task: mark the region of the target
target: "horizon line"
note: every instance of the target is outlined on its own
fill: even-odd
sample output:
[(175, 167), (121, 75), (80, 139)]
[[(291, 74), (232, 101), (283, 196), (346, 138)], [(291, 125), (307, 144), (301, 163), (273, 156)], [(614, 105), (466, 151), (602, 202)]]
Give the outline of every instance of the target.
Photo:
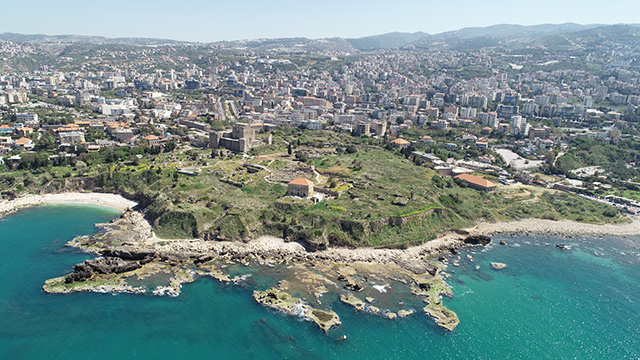
[(429, 33), (421, 30), (413, 31), (394, 31), (357, 37), (334, 36), (318, 37), (293, 36), (271, 37), (245, 38), (230, 40), (199, 41), (195, 40), (182, 40), (159, 37), (139, 36), (117, 36), (113, 37), (102, 35), (92, 35), (72, 33), (60, 34), (30, 33), (25, 33), (6, 31), (0, 33), (0, 35), (44, 36), (58, 37), (71, 36), (101, 38), (112, 40), (127, 39), (136, 39), (159, 40), (187, 43), (197, 43), (206, 44), (228, 42), (269, 40), (290, 39), (295, 39), (297, 38), (310, 40), (339, 39), (361, 39), (392, 34), (411, 34), (422, 33), (428, 36), (433, 36), (469, 29), (482, 29), (499, 26), (511, 26), (532, 27), (549, 25), (550, 26), (568, 25), (589, 26), (594, 26), (598, 27), (622, 25), (627, 26), (640, 26), (640, 23), (597, 23), (583, 24), (569, 21), (562, 23), (543, 23), (530, 25), (526, 25), (511, 23), (500, 23), (484, 26), (474, 26), (464, 27), (456, 29), (433, 33)]

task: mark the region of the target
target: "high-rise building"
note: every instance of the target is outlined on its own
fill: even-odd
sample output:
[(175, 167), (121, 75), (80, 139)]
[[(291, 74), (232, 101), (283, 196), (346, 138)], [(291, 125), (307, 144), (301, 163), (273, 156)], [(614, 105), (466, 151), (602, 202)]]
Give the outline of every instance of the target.
[(499, 104), (497, 110), (498, 117), (503, 118), (509, 118), (514, 115), (517, 115), (519, 112), (519, 108), (518, 106), (510, 105), (505, 105)]

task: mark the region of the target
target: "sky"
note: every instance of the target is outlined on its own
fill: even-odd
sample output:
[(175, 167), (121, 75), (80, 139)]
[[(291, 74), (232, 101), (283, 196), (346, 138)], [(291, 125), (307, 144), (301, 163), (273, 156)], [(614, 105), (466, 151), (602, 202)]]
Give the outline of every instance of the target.
[(313, 2), (282, 0), (238, 0), (234, 1), (202, 0), (113, 0), (109, 1), (65, 0), (28, 0), (24, 1), (6, 1), (0, 8), (0, 32), (58, 35), (69, 34), (114, 37), (144, 37), (203, 42), (226, 40), (292, 37), (323, 38), (332, 37), (360, 37), (397, 31), (404, 32), (424, 31), (431, 34), (468, 27), (501, 24), (535, 25), (548, 23), (611, 24), (640, 22), (640, 0), (565, 0), (540, 0), (525, 2), (509, 0), (459, 0), (455, 1), (411, 0), (328, 0)]

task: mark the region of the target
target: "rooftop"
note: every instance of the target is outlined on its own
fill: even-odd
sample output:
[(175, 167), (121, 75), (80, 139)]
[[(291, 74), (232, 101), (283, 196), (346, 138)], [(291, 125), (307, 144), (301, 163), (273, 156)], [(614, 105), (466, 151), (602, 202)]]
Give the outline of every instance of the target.
[(480, 177), (468, 174), (461, 174), (457, 176), (454, 177), (485, 188), (490, 188), (498, 186), (494, 183), (490, 181)]
[(288, 183), (288, 184), (293, 185), (299, 185), (308, 186), (312, 186), (313, 184), (314, 183), (309, 180), (304, 178), (296, 178)]
[(397, 144), (408, 144), (410, 143), (406, 140), (401, 138), (398, 138), (393, 140), (390, 142)]
[(32, 142), (32, 140), (28, 138), (22, 137), (14, 142), (18, 145), (22, 145), (27, 144)]

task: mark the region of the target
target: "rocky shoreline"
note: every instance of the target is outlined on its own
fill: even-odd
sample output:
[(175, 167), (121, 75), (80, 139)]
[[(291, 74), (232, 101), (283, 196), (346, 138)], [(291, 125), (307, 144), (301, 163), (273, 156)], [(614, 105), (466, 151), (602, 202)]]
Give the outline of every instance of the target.
[[(259, 303), (291, 315), (299, 315), (312, 321), (325, 331), (341, 323), (336, 314), (322, 302), (323, 295), (330, 292), (345, 296), (359, 304), (366, 298), (368, 302), (379, 301), (385, 306), (366, 306), (367, 311), (392, 319), (413, 314), (414, 309), (406, 309), (392, 303), (384, 304), (386, 290), (406, 288), (406, 292), (425, 304), (424, 312), (435, 318), (439, 326), (452, 331), (459, 323), (457, 316), (442, 305), (440, 296), (452, 296), (451, 292), (440, 273), (444, 268), (436, 259), (440, 253), (454, 251), (464, 244), (465, 238), (478, 239), (455, 233), (448, 234), (447, 241), (441, 241), (412, 251), (381, 249), (329, 249), (322, 251), (310, 252), (301, 244), (272, 237), (264, 237), (246, 242), (223, 242), (194, 239), (182, 240), (158, 239), (152, 232), (150, 226), (139, 212), (127, 210), (121, 217), (107, 224), (99, 224), (100, 231), (96, 235), (79, 237), (66, 244), (102, 256), (76, 265), (72, 273), (45, 282), (43, 289), (50, 293), (66, 293), (76, 291), (97, 291), (130, 292), (177, 296), (183, 283), (193, 282), (198, 276), (209, 276), (226, 283), (239, 283), (246, 279), (231, 275), (230, 269), (236, 266), (263, 268), (278, 267), (280, 274), (288, 279), (275, 288), (254, 292), (254, 297)], [(144, 279), (162, 276), (165, 284), (151, 289), (142, 285)], [(358, 305), (357, 310), (366, 310)]]
[[(568, 221), (528, 220), (498, 223), (482, 223), (473, 228), (444, 233), (436, 239), (408, 249), (332, 248), (312, 252), (303, 243), (287, 242), (279, 238), (266, 236), (244, 242), (207, 241), (202, 239), (162, 239), (155, 236), (150, 225), (139, 212), (127, 209), (121, 217), (107, 224), (99, 224), (100, 231), (96, 235), (78, 237), (67, 244), (102, 257), (76, 265), (72, 273), (46, 281), (43, 288), (48, 293), (62, 293), (81, 291), (148, 293), (156, 295), (179, 296), (182, 283), (189, 283), (202, 276), (210, 276), (223, 283), (241, 283), (247, 279), (241, 276), (233, 276), (233, 269), (239, 266), (267, 269), (277, 267), (280, 280), (288, 279), (269, 289), (253, 292), (257, 302), (288, 314), (301, 316), (313, 322), (325, 332), (341, 323), (337, 315), (323, 303), (323, 295), (329, 292), (336, 294), (341, 301), (353, 307), (355, 311), (364, 311), (391, 319), (415, 314), (415, 307), (406, 307), (385, 300), (387, 288), (399, 295), (405, 287), (406, 292), (425, 304), (423, 311), (435, 320), (440, 327), (452, 331), (459, 323), (457, 315), (443, 306), (441, 297), (453, 295), (445, 280), (443, 261), (448, 253), (457, 253), (462, 246), (483, 246), (490, 242), (489, 234), (502, 233), (606, 234), (629, 235), (640, 234), (640, 222), (636, 219), (624, 225), (597, 225), (576, 223)], [(147, 279), (162, 278), (163, 285), (152, 287), (144, 284)]]
[(338, 316), (333, 310), (326, 311), (314, 308), (305, 303), (302, 299), (293, 296), (281, 289), (272, 288), (265, 291), (254, 291), (253, 296), (256, 301), (261, 304), (281, 311), (292, 316), (301, 316), (313, 322), (326, 332), (333, 326), (342, 325)]

